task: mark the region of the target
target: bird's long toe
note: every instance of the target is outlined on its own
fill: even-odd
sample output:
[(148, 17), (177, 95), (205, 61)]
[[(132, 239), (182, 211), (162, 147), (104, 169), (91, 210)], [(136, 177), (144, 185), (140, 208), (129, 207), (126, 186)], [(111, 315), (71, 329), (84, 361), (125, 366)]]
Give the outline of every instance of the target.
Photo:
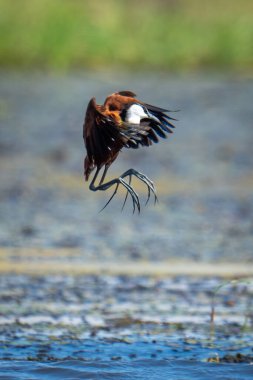
[[(144, 183), (145, 183), (148, 189), (148, 197), (146, 202), (145, 204), (146, 206), (150, 198), (151, 192), (153, 193), (154, 197), (154, 201), (155, 205), (158, 201), (158, 199), (156, 194), (156, 190), (154, 185), (152, 181), (145, 175), (139, 172), (134, 169), (130, 169), (124, 173), (123, 174), (121, 177), (123, 178), (127, 176), (131, 177), (132, 175), (136, 176), (139, 179)], [(125, 206), (125, 201), (124, 204)]]
[[(122, 206), (121, 211), (123, 211), (125, 205), (128, 197), (129, 192), (127, 189), (127, 192)], [(130, 187), (131, 183), (132, 177), (130, 174), (129, 179), (129, 183), (128, 183)]]
[(107, 202), (100, 211), (101, 212), (107, 207), (116, 194), (118, 190), (119, 184), (118, 182), (116, 186), (116, 187), (113, 193)]
[(121, 184), (125, 187), (131, 196), (132, 197), (133, 205), (133, 213), (135, 212), (136, 206), (138, 211), (140, 214), (140, 204), (138, 195), (130, 185), (121, 177), (120, 176), (119, 180)]

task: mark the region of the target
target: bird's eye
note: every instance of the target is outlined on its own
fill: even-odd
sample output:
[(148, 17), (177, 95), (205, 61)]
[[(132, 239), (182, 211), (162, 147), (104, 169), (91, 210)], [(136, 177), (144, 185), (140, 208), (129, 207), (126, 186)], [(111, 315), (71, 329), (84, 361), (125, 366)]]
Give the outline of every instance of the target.
[(109, 110), (112, 111), (118, 110), (117, 109), (116, 105), (112, 104), (109, 105)]
[(123, 109), (120, 115), (123, 121), (125, 121), (126, 117), (127, 111), (126, 109)]

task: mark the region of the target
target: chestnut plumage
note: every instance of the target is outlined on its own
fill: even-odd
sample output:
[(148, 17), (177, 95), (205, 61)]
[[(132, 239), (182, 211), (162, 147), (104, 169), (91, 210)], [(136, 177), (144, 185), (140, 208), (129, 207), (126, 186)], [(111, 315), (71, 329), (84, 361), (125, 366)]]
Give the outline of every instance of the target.
[[(142, 146), (149, 146), (159, 141), (159, 137), (166, 138), (168, 133), (172, 133), (174, 126), (170, 120), (176, 120), (166, 114), (169, 110), (157, 107), (143, 102), (137, 99), (135, 94), (130, 91), (120, 91), (108, 96), (103, 105), (98, 105), (95, 98), (91, 99), (87, 107), (83, 128), (83, 137), (87, 152), (87, 155), (84, 161), (84, 171), (85, 179), (88, 180), (92, 171), (96, 169), (95, 174), (89, 186), (90, 190), (95, 191), (99, 190), (104, 191), (115, 185), (114, 191), (111, 197), (104, 207), (105, 208), (117, 192), (120, 183), (127, 191), (123, 206), (125, 205), (128, 194), (131, 195), (133, 203), (133, 213), (137, 207), (140, 213), (140, 206), (139, 197), (131, 185), (131, 177), (135, 176), (145, 183), (148, 189), (148, 198), (146, 204), (150, 197), (152, 191), (156, 202), (157, 198), (154, 186), (151, 180), (146, 176), (133, 169), (129, 169), (119, 177), (108, 182), (104, 182), (107, 171), (109, 167), (117, 157), (122, 148), (132, 148), (136, 149)], [(95, 184), (99, 172), (104, 166), (104, 170), (97, 187)]]

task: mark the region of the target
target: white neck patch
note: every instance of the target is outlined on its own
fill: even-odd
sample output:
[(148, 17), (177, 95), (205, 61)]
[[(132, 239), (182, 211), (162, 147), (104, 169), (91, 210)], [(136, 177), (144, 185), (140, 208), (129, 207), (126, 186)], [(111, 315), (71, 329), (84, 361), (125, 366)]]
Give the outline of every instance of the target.
[(145, 111), (142, 106), (137, 104), (132, 104), (134, 105), (130, 106), (126, 113), (126, 122), (132, 124), (140, 124), (141, 119), (149, 117), (149, 116)]

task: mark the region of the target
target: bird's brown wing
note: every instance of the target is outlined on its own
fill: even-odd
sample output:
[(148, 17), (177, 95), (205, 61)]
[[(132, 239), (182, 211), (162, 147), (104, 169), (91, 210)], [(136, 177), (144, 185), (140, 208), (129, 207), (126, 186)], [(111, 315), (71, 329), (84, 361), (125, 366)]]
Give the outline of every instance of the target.
[(135, 104), (138, 104), (143, 107), (144, 113), (146, 113), (147, 117), (141, 120), (139, 124), (130, 124), (122, 120), (121, 127), (121, 138), (125, 147), (130, 148), (138, 148), (140, 145), (145, 146), (150, 146), (153, 142), (157, 143), (159, 141), (159, 137), (163, 138), (167, 138), (167, 133), (171, 133), (174, 126), (171, 122), (171, 120), (176, 120), (167, 115), (169, 110), (145, 103), (136, 98), (136, 94), (131, 91), (126, 90), (120, 91), (107, 98), (107, 102), (118, 102), (121, 108), (121, 114), (124, 120), (124, 115), (131, 106)]
[(148, 146), (152, 144), (152, 143), (148, 136), (149, 136), (150, 130), (151, 129), (148, 122), (143, 121), (141, 124), (131, 124), (124, 122), (123, 122), (121, 126), (120, 137), (124, 147), (137, 149), (140, 145), (144, 146)]
[(147, 104), (143, 103), (140, 101), (136, 100), (136, 102), (143, 106), (147, 113), (147, 117), (141, 120), (139, 124), (130, 124), (123, 122), (121, 129), (121, 133), (123, 142), (125, 147), (137, 149), (140, 145), (144, 146), (148, 146), (152, 145), (152, 142), (156, 143), (159, 141), (159, 137), (162, 138), (167, 138), (167, 133), (172, 133), (172, 129), (176, 127), (169, 121), (174, 120), (164, 112), (169, 112), (168, 110)]
[[(129, 91), (121, 91), (113, 96), (115, 111), (110, 111), (110, 104), (112, 96), (108, 97), (103, 107), (97, 105), (94, 97), (88, 104), (83, 130), (83, 135), (85, 144), (87, 151), (87, 155), (85, 159), (85, 176), (87, 180), (91, 171), (96, 167), (101, 168), (103, 165), (110, 164), (114, 161), (122, 147), (132, 148), (137, 149), (140, 145), (148, 146), (159, 141), (159, 137), (166, 138), (166, 133), (172, 133), (171, 128), (175, 128), (170, 122), (171, 118), (165, 114), (166, 110), (143, 103), (133, 98), (134, 94)], [(124, 110), (123, 106), (127, 108), (137, 102), (146, 109), (147, 117), (141, 120), (140, 124), (130, 124), (123, 120), (121, 115)], [(121, 105), (122, 101), (125, 104)]]
[(83, 129), (83, 135), (84, 141), (87, 151), (87, 155), (85, 159), (85, 176), (87, 180), (90, 173), (96, 165), (99, 168), (106, 164), (110, 164), (116, 157), (123, 144), (118, 126), (114, 119), (106, 114), (96, 103), (95, 98), (92, 98), (89, 103), (87, 109)]

